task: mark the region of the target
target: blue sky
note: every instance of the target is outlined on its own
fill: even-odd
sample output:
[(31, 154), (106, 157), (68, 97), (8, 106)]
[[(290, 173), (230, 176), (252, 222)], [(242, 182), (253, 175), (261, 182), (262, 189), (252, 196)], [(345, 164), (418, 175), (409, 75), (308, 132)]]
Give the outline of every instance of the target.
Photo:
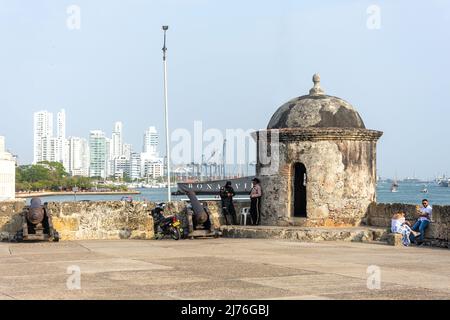
[[(204, 128), (264, 128), (277, 108), (289, 99), (307, 93), (311, 86), (311, 75), (319, 71), (326, 93), (344, 98), (355, 106), (363, 118), (367, 128), (385, 131), (378, 145), (378, 170), (384, 176), (410, 176), (431, 177), (440, 173), (450, 173), (450, 151), (447, 135), (449, 128), (450, 102), (450, 2), (445, 0), (417, 1), (279, 1), (135, 0), (122, 1), (114, 0), (0, 0), (0, 38), (2, 42), (0, 53), (0, 135), (6, 135), (8, 148), (19, 156), (23, 164), (32, 161), (32, 112), (44, 109), (56, 112), (61, 108), (67, 109), (68, 135), (87, 137), (89, 130), (100, 129), (110, 133), (115, 120), (123, 121), (126, 141), (140, 149), (144, 129), (153, 124), (162, 132), (164, 128), (161, 49), (162, 45), (161, 24), (170, 24), (168, 44), (169, 50), (169, 84), (171, 127), (192, 129), (194, 120), (202, 120)], [(69, 30), (66, 25), (68, 6), (73, 4), (81, 7), (81, 30)], [(381, 8), (381, 30), (367, 29), (367, 8), (374, 4)]]

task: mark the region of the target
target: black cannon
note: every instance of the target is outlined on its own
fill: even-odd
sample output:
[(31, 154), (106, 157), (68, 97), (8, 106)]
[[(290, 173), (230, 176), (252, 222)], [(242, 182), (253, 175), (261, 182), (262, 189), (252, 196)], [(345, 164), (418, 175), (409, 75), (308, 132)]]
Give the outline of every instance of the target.
[(186, 193), (190, 201), (191, 206), (187, 209), (188, 219), (188, 228), (189, 232), (188, 236), (191, 240), (196, 237), (218, 237), (222, 234), (220, 231), (215, 229), (213, 224), (211, 220), (211, 214), (208, 207), (206, 203), (202, 204), (198, 199), (196, 195), (193, 191), (188, 191)]
[(50, 240), (55, 241), (59, 241), (59, 234), (53, 227), (52, 219), (48, 209), (47, 209), (46, 205), (42, 205), (41, 198), (32, 198), (29, 208), (25, 210), (23, 214), (23, 218), (22, 229), (18, 231), (15, 237), (16, 241), (27, 241), (33, 240), (46, 241)]

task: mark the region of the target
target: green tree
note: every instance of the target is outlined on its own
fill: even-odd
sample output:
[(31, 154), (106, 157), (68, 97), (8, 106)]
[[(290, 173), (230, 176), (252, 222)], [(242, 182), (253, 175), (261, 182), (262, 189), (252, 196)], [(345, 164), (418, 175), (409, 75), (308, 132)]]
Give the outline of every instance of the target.
[(123, 176), (123, 181), (127, 183), (129, 183), (133, 182), (130, 176), (126, 173), (124, 173)]

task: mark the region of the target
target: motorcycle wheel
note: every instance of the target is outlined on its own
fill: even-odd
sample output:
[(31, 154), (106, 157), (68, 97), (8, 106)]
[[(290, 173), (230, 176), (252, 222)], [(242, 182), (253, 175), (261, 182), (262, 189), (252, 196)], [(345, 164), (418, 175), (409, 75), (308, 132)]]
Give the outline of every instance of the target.
[(170, 229), (170, 234), (172, 238), (172, 239), (177, 240), (179, 240), (181, 236), (180, 231), (178, 228), (172, 227)]

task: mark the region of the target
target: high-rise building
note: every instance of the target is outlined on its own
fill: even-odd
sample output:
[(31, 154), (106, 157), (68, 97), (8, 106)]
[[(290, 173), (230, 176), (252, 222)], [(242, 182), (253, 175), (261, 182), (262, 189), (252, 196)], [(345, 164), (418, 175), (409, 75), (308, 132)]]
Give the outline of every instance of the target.
[(114, 159), (112, 143), (112, 139), (106, 137), (105, 139), (106, 149), (106, 176), (109, 177), (114, 175)]
[(105, 178), (107, 177), (106, 166), (106, 145), (105, 132), (98, 130), (94, 130), (90, 132), (89, 142), (90, 156), (90, 166), (89, 173), (90, 177), (98, 177)]
[(119, 121), (115, 123), (114, 128), (112, 135), (111, 148), (112, 156), (112, 160), (119, 157), (123, 155), (123, 126), (122, 122)]
[[(70, 164), (71, 158), (70, 143), (69, 139), (65, 139), (64, 141), (63, 158), (63, 165), (66, 171), (66, 172), (70, 172)], [(85, 155), (89, 158), (89, 154)]]
[(43, 161), (60, 162), (64, 164), (67, 171), (68, 169), (68, 161), (66, 158), (67, 152), (66, 148), (67, 144), (66, 139), (66, 117), (65, 110), (61, 110), (57, 115), (57, 133), (54, 137), (53, 126), (53, 113), (46, 111), (41, 111), (34, 113), (34, 153), (33, 164)]
[(34, 150), (33, 163), (35, 164), (44, 160), (47, 156), (43, 154), (43, 146), (42, 139), (45, 137), (53, 137), (53, 114), (47, 111), (40, 111), (35, 113), (34, 114)]
[(159, 140), (159, 136), (157, 131), (155, 127), (151, 126), (145, 131), (144, 135), (143, 148), (143, 152), (141, 155), (141, 176), (147, 178), (154, 178), (162, 176), (164, 173), (164, 165), (162, 159), (159, 158), (158, 150)]
[(123, 151), (122, 156), (123, 156), (129, 160), (131, 159), (131, 155), (133, 151), (133, 148), (131, 144), (123, 144)]
[(133, 180), (140, 179), (141, 177), (141, 154), (139, 153), (131, 153), (130, 164), (130, 178)]
[(66, 157), (68, 153), (67, 147), (66, 130), (66, 114), (64, 109), (61, 110), (61, 111), (57, 113), (57, 130), (58, 148), (58, 152), (56, 161), (58, 161), (62, 163), (67, 171), (69, 171), (69, 159)]
[(60, 138), (65, 139), (66, 137), (66, 114), (64, 109), (61, 110), (61, 111), (57, 113), (57, 138)]
[(69, 161), (69, 173), (73, 176), (89, 176), (90, 157), (89, 145), (86, 139), (77, 137), (71, 137), (68, 139)]
[(13, 157), (10, 153), (6, 152), (5, 143), (5, 138), (1, 136), (0, 139), (0, 201), (11, 200), (15, 198), (15, 165), (16, 163)]
[(41, 138), (41, 145), (42, 155), (39, 161), (37, 162), (44, 161), (55, 162), (59, 161), (60, 149), (60, 143), (59, 139), (51, 136), (45, 136)]
[(158, 156), (157, 154), (157, 150), (159, 142), (159, 136), (157, 131), (155, 127), (151, 126), (145, 131), (144, 136), (143, 153), (152, 154), (156, 157)]
[(159, 158), (152, 160), (142, 160), (142, 176), (147, 179), (151, 178), (155, 178), (162, 177), (164, 174), (164, 163), (163, 159)]
[(114, 177), (117, 179), (122, 179), (126, 175), (130, 176), (130, 160), (124, 156), (119, 156), (121, 157), (118, 157), (113, 160), (114, 164)]

